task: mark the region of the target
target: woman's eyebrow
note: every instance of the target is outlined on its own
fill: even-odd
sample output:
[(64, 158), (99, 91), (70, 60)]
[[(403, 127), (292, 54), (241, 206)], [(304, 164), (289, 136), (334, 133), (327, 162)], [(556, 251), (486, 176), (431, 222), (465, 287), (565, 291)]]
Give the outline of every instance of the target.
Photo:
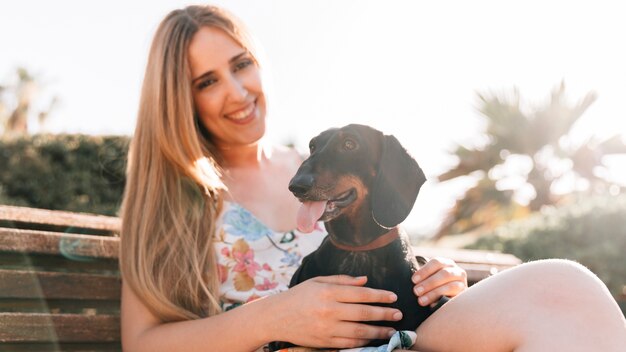
[[(248, 54), (248, 51), (244, 51), (232, 57), (229, 61), (231, 64), (239, 59), (244, 56)], [(199, 76), (193, 79), (192, 80), (192, 84), (199, 80), (208, 76), (214, 73), (211, 69), (210, 71), (205, 72)]]

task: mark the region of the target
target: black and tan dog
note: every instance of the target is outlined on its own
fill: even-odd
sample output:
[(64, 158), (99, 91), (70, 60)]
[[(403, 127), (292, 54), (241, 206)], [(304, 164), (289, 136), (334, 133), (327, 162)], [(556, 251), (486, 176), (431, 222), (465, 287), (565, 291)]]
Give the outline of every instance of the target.
[[(344, 127), (327, 130), (310, 140), (310, 155), (302, 164), (290, 182), (289, 189), (303, 204), (298, 215), (298, 228), (305, 232), (310, 232), (318, 221), (324, 222), (328, 235), (317, 250), (304, 258), (301, 265), (292, 278), (290, 287), (313, 277), (340, 274), (355, 276), (368, 276), (367, 286), (393, 291), (397, 294), (399, 300), (389, 305), (403, 311), (403, 320), (396, 322), (371, 322), (381, 326), (390, 326), (398, 330), (413, 330), (431, 314), (433, 309), (419, 305), (413, 291), (411, 276), (418, 266), (407, 237), (397, 226), (409, 215), (425, 177), (417, 163), (394, 137), (367, 126), (353, 124)], [(271, 347), (284, 348), (289, 344), (279, 343)], [(387, 341), (372, 341), (371, 346), (383, 344)]]

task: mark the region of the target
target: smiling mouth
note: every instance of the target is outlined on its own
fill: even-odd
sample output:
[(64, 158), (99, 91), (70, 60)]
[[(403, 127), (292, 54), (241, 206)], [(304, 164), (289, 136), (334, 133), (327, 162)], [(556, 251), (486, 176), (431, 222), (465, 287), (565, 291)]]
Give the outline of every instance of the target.
[(235, 113), (225, 115), (225, 117), (232, 121), (239, 123), (247, 122), (249, 120), (254, 117), (254, 112), (256, 108), (256, 101), (255, 101), (253, 102), (252, 102), (247, 106), (243, 109)]

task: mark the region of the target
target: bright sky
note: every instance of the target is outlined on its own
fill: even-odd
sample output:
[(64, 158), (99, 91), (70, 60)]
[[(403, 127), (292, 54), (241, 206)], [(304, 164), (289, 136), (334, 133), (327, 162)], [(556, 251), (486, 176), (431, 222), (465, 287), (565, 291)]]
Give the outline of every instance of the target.
[[(271, 138), (280, 142), (293, 141), (301, 148), (307, 145), (308, 139), (326, 128), (354, 122), (368, 124), (394, 135), (412, 152), (430, 179), (452, 165), (447, 153), (455, 143), (472, 143), (480, 134), (476, 92), (510, 92), (516, 86), (530, 104), (541, 104), (561, 81), (565, 81), (568, 98), (574, 103), (593, 90), (599, 97), (583, 117), (576, 131), (580, 139), (594, 133), (603, 137), (618, 132), (626, 135), (626, 52), (623, 48), (626, 32), (625, 12), (619, 1), (525, 1), (305, 0), (223, 0), (212, 3), (224, 6), (244, 20), (265, 48), (271, 82), (270, 114)], [(191, 3), (184, 1), (165, 0), (135, 1), (21, 0), (0, 2), (0, 83), (7, 83), (18, 66), (26, 67), (46, 85), (41, 101), (45, 104), (50, 95), (57, 95), (61, 102), (48, 122), (47, 131), (98, 134), (132, 134), (143, 72), (150, 41), (158, 23), (171, 10)], [(434, 231), (442, 213), (461, 192), (463, 185), (427, 182), (405, 227), (426, 233)]]

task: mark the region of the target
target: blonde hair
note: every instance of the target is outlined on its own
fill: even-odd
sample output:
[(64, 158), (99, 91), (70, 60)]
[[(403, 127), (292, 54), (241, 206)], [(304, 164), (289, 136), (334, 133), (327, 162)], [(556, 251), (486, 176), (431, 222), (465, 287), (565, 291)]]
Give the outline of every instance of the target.
[(188, 61), (188, 48), (194, 34), (204, 25), (221, 29), (254, 55), (252, 41), (245, 28), (237, 19), (222, 9), (211, 6), (190, 6), (170, 12), (157, 28), (150, 50), (141, 95), (136, 128), (129, 152), (126, 187), (121, 210), (122, 223), (120, 265), (124, 281), (157, 317), (163, 321), (189, 320), (216, 314), (221, 311), (219, 300), (219, 279), (216, 256), (213, 249), (213, 240), (215, 236), (215, 221), (221, 210), (222, 200), (220, 193), (225, 187), (221, 181), (216, 152), (208, 133), (198, 122), (192, 96), (191, 73)]

